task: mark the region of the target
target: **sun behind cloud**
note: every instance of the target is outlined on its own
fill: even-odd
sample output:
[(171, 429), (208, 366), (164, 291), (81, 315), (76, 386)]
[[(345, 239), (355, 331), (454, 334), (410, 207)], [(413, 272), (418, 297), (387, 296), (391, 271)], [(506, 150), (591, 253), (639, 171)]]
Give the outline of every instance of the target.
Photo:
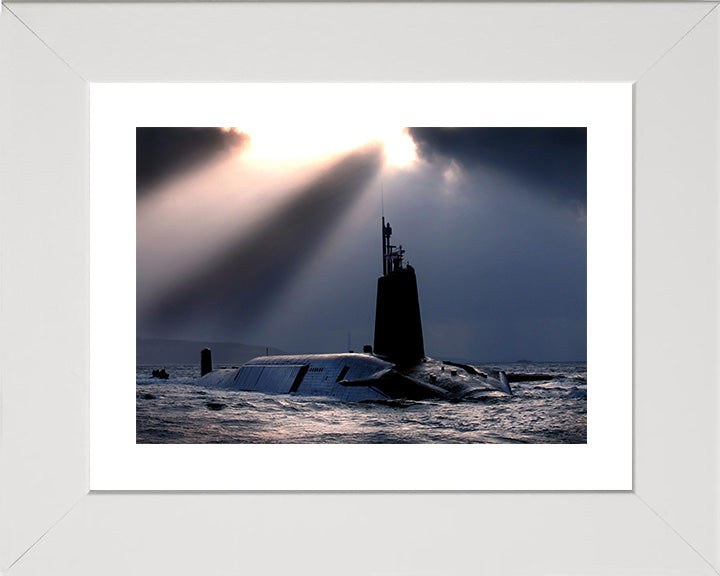
[(392, 132), (382, 139), (385, 151), (386, 159), (389, 164), (394, 166), (405, 167), (414, 163), (417, 159), (417, 149), (415, 143), (406, 129), (401, 131)]
[(401, 127), (357, 125), (329, 122), (290, 130), (285, 126), (266, 126), (221, 127), (223, 131), (243, 132), (250, 136), (250, 147), (244, 153), (244, 158), (264, 162), (280, 162), (288, 160), (299, 160), (320, 159), (348, 152), (370, 143), (380, 141), (383, 145), (388, 166), (406, 167), (417, 161), (416, 146), (409, 132)]

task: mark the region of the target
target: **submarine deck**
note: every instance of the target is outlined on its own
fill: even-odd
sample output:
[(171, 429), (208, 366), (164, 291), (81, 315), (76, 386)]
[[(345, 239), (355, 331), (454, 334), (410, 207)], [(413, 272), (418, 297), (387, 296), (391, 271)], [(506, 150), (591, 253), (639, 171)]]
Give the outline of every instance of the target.
[[(203, 383), (223, 388), (279, 394), (290, 394), (334, 397), (347, 401), (381, 400), (391, 397), (371, 385), (371, 381), (378, 380), (393, 368), (393, 364), (367, 354), (352, 353), (335, 354), (269, 356), (254, 358), (236, 370), (218, 370), (203, 376)], [(361, 386), (351, 384), (360, 381), (369, 383)]]
[(290, 394), (333, 397), (347, 401), (360, 401), (404, 398), (411, 399), (442, 398), (455, 399), (497, 393), (512, 394), (503, 374), (495, 378), (471, 366), (461, 366), (427, 358), (417, 365), (402, 369), (387, 361), (369, 354), (345, 353), (335, 354), (267, 356), (255, 358), (237, 369), (221, 369), (205, 375), (201, 378), (205, 385), (221, 388), (277, 394)]

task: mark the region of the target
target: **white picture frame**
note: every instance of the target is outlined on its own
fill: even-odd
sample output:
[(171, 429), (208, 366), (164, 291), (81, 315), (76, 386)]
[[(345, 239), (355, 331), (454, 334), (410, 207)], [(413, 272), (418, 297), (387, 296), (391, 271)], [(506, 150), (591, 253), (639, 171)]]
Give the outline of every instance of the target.
[[(250, 573), (450, 574), (477, 571), (499, 574), (716, 574), (720, 565), (720, 506), (717, 361), (717, 213), (719, 116), (718, 97), (720, 13), (715, 2), (651, 4), (279, 4), (7, 4), (0, 16), (1, 99), (0, 162), (0, 380), (2, 387), (2, 459), (0, 505), (0, 572), (9, 574)], [(481, 492), (459, 493), (88, 493), (88, 467), (88, 83), (114, 81), (281, 81), (610, 81), (635, 83), (634, 392), (634, 479), (632, 492), (563, 493)]]

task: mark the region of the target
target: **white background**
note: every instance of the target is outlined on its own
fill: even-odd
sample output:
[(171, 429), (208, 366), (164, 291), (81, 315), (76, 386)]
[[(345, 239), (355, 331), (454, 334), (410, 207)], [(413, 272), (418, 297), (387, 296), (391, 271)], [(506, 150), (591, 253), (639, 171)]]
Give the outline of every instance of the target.
[[(92, 85), (91, 96), (91, 489), (419, 490), (627, 490), (632, 488), (631, 416), (632, 362), (632, 97), (630, 84), (338, 85)], [(345, 126), (587, 126), (588, 139), (588, 445), (135, 445), (135, 126), (215, 126), (280, 125), (303, 131), (326, 121), (342, 121)]]

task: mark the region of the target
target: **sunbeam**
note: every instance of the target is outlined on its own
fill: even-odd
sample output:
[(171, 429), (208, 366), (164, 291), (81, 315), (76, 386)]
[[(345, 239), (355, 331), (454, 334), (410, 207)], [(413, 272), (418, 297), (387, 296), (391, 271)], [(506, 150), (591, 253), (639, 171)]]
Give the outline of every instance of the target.
[(201, 326), (203, 330), (211, 329), (220, 334), (236, 332), (267, 308), (293, 275), (325, 240), (345, 213), (353, 204), (381, 167), (382, 150), (378, 145), (368, 145), (345, 155), (311, 183), (293, 194), (288, 202), (267, 217), (261, 226), (232, 246), (211, 257), (193, 273), (191, 278), (172, 289), (161, 298), (149, 304), (138, 319), (139, 327), (150, 333), (163, 331), (170, 326), (181, 332), (191, 331)]

